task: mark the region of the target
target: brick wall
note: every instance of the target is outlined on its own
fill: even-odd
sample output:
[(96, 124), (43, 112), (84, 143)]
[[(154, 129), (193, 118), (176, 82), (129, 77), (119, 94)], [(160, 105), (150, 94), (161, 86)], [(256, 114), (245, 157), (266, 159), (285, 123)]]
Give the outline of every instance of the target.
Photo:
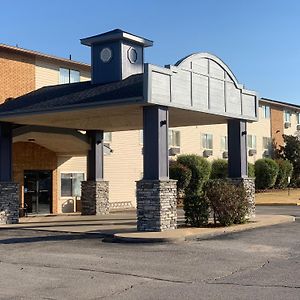
[(25, 203), (24, 202), (24, 170), (52, 170), (52, 209), (53, 213), (57, 213), (57, 157), (55, 153), (45, 148), (34, 143), (24, 142), (17, 142), (13, 144), (13, 177), (15, 182), (20, 184), (20, 194), (21, 204)]
[(282, 135), (284, 132), (283, 112), (283, 110), (279, 108), (275, 107), (271, 107), (271, 135), (277, 145), (282, 145), (284, 144)]
[(19, 54), (13, 51), (3, 50), (0, 49), (0, 104), (6, 99), (10, 97), (16, 97), (24, 94), (34, 90), (35, 88), (35, 61), (34, 57), (23, 54)]

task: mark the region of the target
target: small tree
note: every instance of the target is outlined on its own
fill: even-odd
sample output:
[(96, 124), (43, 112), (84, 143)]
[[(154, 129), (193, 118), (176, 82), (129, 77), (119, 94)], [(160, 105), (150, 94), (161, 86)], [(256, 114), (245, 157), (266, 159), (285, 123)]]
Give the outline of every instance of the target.
[(215, 159), (217, 160), (213, 160), (211, 167), (211, 173), (210, 178), (213, 179), (219, 179), (223, 178), (223, 179), (228, 177), (228, 161), (223, 159)]
[(291, 135), (283, 135), (284, 142), (284, 146), (280, 146), (278, 152), (277, 157), (285, 160), (289, 160), (292, 163), (293, 167), (293, 175), (292, 180), (294, 184), (298, 185), (299, 184), (296, 184), (300, 182), (300, 142), (299, 137)]
[(276, 160), (276, 162), (278, 165), (279, 169), (275, 185), (276, 188), (281, 188), (279, 189), (285, 188), (287, 187), (289, 183), (288, 181), (288, 177), (291, 177), (293, 172), (293, 166), (291, 162), (287, 160), (279, 159), (280, 160)]
[(178, 197), (179, 197), (183, 195), (185, 190), (189, 184), (192, 176), (192, 174), (191, 170), (187, 167), (181, 164), (177, 161), (170, 161), (170, 165), (169, 169), (170, 173), (170, 178), (173, 179), (177, 180), (177, 189)]
[(208, 160), (195, 154), (189, 154), (185, 155), (179, 155), (177, 159), (178, 162), (183, 165), (190, 169), (192, 173), (192, 176), (189, 184), (187, 187), (185, 192), (191, 194), (200, 194), (204, 183), (209, 179), (210, 174), (211, 170), (211, 166)]
[(267, 158), (263, 158), (265, 159), (260, 159), (255, 162), (255, 176), (256, 176), (255, 180), (255, 184), (257, 189), (267, 189), (273, 187), (276, 181), (277, 176), (279, 168), (275, 161), (271, 159)]
[(192, 226), (199, 227), (208, 223), (209, 213), (209, 206), (207, 200), (204, 196), (202, 190), (204, 183), (208, 180), (211, 170), (211, 166), (207, 159), (194, 154), (188, 155), (182, 155), (178, 156), (177, 161), (181, 164), (190, 169), (192, 174), (191, 179), (188, 185), (185, 190), (184, 205), (185, 219), (186, 223)]

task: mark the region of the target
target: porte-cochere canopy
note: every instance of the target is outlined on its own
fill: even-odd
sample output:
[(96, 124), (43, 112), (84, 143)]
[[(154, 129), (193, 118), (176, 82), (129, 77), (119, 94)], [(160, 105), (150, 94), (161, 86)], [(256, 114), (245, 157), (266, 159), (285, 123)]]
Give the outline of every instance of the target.
[(186, 57), (175, 64), (163, 67), (148, 64), (144, 65), (144, 73), (133, 75), (121, 81), (104, 84), (92, 84), (91, 81), (45, 87), (28, 94), (7, 102), (0, 106), (0, 121), (29, 125), (36, 125), (83, 129), (84, 130), (100, 128), (105, 131), (111, 131), (141, 129), (143, 125), (142, 116), (142, 106), (154, 105), (169, 106), (170, 126), (174, 127), (178, 126), (199, 125), (224, 123), (233, 118), (248, 121), (257, 121), (258, 98), (255, 92), (247, 90), (240, 84), (225, 63), (215, 56), (207, 53), (197, 53)]

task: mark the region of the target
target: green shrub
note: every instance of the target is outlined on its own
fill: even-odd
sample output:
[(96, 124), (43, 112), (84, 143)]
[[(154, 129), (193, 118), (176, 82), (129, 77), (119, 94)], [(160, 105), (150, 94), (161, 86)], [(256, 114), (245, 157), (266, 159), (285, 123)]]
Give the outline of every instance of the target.
[(240, 224), (246, 222), (246, 217), (248, 213), (248, 203), (246, 197), (245, 189), (241, 186), (235, 185), (226, 180), (217, 179), (215, 180), (209, 180), (205, 185), (204, 189), (205, 195), (210, 206), (213, 211), (216, 218), (222, 226), (228, 226), (234, 224)]
[(184, 191), (189, 184), (192, 176), (192, 174), (191, 170), (187, 167), (181, 164), (177, 161), (170, 161), (169, 174), (170, 172), (170, 178), (173, 179), (177, 180), (177, 186), (178, 194), (183, 193), (184, 193)]
[(187, 195), (200, 194), (204, 183), (209, 179), (211, 168), (211, 166), (207, 159), (204, 158), (194, 154), (191, 154), (187, 155), (182, 155), (178, 156), (177, 161), (191, 170), (192, 174), (192, 176), (190, 182), (185, 191)]
[(224, 159), (215, 159), (217, 160), (213, 160), (211, 167), (211, 173), (210, 178), (213, 179), (219, 179), (223, 178), (224, 179), (228, 177), (228, 161)]
[(279, 168), (279, 169), (275, 185), (276, 187), (277, 188), (281, 188), (279, 189), (286, 188), (288, 185), (288, 177), (291, 177), (293, 172), (293, 167), (292, 163), (287, 160), (279, 159), (275, 161), (277, 164)]
[(278, 166), (274, 160), (267, 158), (263, 158), (265, 159), (260, 159), (255, 162), (255, 184), (257, 189), (267, 189), (273, 187), (276, 181), (277, 176), (279, 167)]
[(206, 198), (205, 198), (203, 194), (191, 194), (185, 196), (184, 201), (185, 222), (190, 225), (194, 227), (200, 227), (204, 225), (207, 225), (209, 217), (209, 205)]
[(253, 178), (255, 177), (255, 168), (254, 164), (250, 163), (248, 163), (248, 177)]

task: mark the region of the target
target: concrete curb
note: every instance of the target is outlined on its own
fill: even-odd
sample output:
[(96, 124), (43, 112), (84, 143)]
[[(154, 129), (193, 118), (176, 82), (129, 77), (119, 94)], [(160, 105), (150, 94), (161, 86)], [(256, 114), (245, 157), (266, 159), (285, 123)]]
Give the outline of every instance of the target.
[(238, 225), (234, 225), (229, 227), (215, 228), (182, 228), (170, 231), (158, 232), (143, 232), (121, 233), (116, 233), (110, 241), (112, 242), (125, 243), (180, 243), (185, 241), (196, 240), (202, 240), (212, 238), (217, 236), (240, 232), (248, 230), (281, 224), (286, 223), (290, 223), (295, 221), (295, 217), (291, 216), (275, 215), (261, 215), (254, 220), (249, 223)]

